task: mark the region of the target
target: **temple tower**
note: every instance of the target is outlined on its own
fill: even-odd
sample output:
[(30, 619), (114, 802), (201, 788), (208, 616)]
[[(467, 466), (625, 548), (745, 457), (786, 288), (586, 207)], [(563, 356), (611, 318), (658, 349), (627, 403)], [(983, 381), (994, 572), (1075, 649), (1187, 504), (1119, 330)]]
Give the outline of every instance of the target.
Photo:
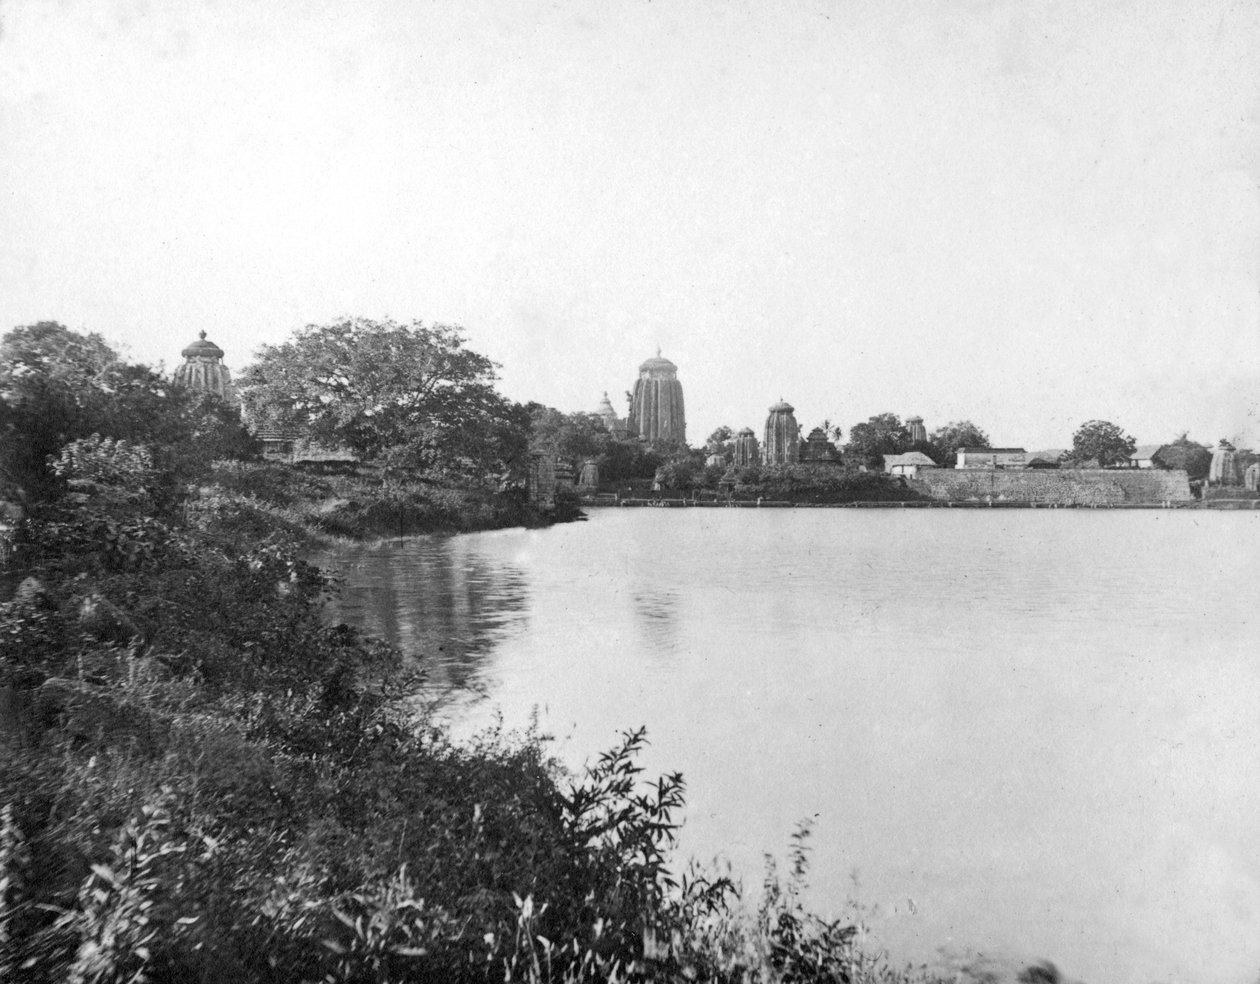
[(175, 383), (193, 391), (212, 393), (229, 402), (234, 402), (236, 397), (228, 368), (222, 364), (223, 350), (206, 339), (206, 331), (199, 332), (199, 338), (181, 351), (185, 361), (174, 373)]
[(752, 428), (745, 427), (739, 431), (734, 440), (734, 460), (733, 464), (737, 467), (745, 467), (759, 463), (759, 446)]
[(781, 400), (769, 407), (769, 414), (766, 421), (762, 449), (762, 462), (767, 465), (794, 464), (798, 461), (800, 440), (799, 427), (794, 416), (794, 407)]
[(599, 474), (598, 461), (593, 458), (584, 460), (582, 465), (578, 483), (578, 488), (586, 490), (595, 491), (599, 485)]
[(628, 430), (626, 418), (618, 418), (606, 391), (595, 412), (595, 413), (603, 422), (606, 430), (619, 440), (626, 437)]
[(1218, 447), (1214, 449), (1210, 465), (1208, 479), (1209, 485), (1220, 486), (1233, 486), (1238, 484), (1237, 459), (1236, 449), (1227, 441), (1222, 439)]
[(841, 456), (835, 447), (829, 440), (821, 427), (816, 427), (810, 433), (804, 442), (799, 447), (798, 455), (800, 464), (837, 465), (841, 464)]
[(633, 391), (628, 423), (630, 432), (648, 442), (670, 442), (685, 443), (685, 418), (682, 386), (677, 378), (677, 366), (669, 360), (661, 357), (659, 347), (656, 357), (647, 359), (640, 367), (640, 374)]
[(924, 425), (922, 417), (916, 415), (908, 418), (906, 422), (910, 441), (913, 443), (926, 442), (928, 438), (926, 429)]

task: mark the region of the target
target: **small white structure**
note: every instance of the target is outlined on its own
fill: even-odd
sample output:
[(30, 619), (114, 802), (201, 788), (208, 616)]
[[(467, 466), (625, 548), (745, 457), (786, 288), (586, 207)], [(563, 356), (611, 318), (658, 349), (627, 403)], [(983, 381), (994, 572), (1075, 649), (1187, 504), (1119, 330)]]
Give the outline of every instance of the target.
[(915, 451), (909, 453), (894, 455), (885, 455), (883, 459), (885, 472), (889, 474), (912, 477), (917, 476), (920, 470), (927, 468), (936, 468), (937, 464), (932, 459), (922, 452)]
[(957, 454), (956, 469), (1022, 469), (1027, 467), (1029, 456), (1024, 448), (959, 448)]
[(1133, 453), (1128, 457), (1128, 468), (1149, 469), (1157, 467), (1153, 458), (1163, 445), (1143, 445), (1137, 447)]

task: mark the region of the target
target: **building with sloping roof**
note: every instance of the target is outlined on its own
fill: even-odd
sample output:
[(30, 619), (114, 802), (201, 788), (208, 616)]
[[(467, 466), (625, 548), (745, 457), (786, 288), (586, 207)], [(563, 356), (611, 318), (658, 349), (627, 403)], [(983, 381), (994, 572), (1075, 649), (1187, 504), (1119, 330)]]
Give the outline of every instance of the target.
[(883, 456), (885, 473), (894, 475), (917, 476), (922, 469), (938, 467), (935, 461), (922, 452), (914, 451), (907, 453)]
[(1128, 467), (1146, 469), (1158, 467), (1154, 459), (1156, 455), (1163, 446), (1158, 444), (1136, 446), (1133, 453), (1128, 456), (1127, 463)]

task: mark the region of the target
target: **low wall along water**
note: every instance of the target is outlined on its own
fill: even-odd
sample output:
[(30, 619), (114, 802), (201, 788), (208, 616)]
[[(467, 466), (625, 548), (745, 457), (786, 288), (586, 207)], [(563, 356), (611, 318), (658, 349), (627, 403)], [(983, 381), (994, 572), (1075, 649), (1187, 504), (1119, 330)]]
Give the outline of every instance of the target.
[(1193, 501), (1186, 472), (1157, 470), (953, 470), (923, 470), (916, 479), (909, 480), (909, 485), (920, 493), (942, 501), (984, 501), (1028, 503), (1038, 505), (1085, 506), (1157, 505)]

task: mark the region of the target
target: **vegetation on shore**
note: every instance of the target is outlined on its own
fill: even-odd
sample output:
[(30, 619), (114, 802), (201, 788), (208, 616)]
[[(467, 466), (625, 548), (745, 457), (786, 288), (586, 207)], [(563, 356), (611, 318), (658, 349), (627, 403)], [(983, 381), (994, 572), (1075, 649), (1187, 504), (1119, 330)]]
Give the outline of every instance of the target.
[(491, 732), (457, 745), (410, 698), (418, 684), (396, 652), (322, 616), (330, 581), (300, 558), (312, 533), (362, 536), (407, 529), (459, 529), (513, 520), (494, 490), (448, 482), (402, 484), (369, 477), (303, 475), (247, 460), (254, 451), (232, 408), (169, 388), (157, 374), (123, 363), (97, 340), (45, 324), (6, 337), (0, 387), (6, 497), (22, 506), (0, 590), (0, 961), (0, 979), (19, 982), (73, 982), (722, 981), (856, 981), (905, 979), (863, 948), (858, 925), (815, 918), (799, 903), (806, 855), (802, 833), (787, 880), (769, 875), (760, 904), (744, 907), (729, 880), (676, 869), (671, 853), (685, 786), (680, 775), (645, 781), (635, 760), (646, 736), (634, 730), (577, 776), (565, 773), (539, 734)]

